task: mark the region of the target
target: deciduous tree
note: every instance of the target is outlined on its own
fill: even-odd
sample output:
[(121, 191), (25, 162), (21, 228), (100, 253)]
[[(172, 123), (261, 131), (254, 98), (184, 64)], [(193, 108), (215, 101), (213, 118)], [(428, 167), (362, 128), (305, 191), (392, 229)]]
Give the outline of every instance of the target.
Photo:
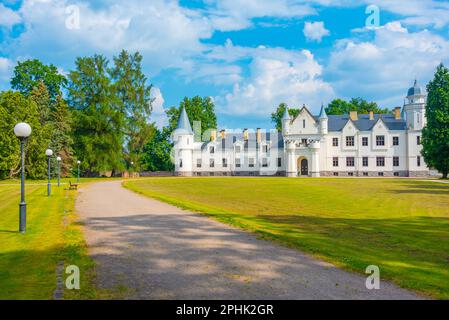
[(426, 109), (427, 124), (423, 131), (423, 140), (422, 138), (423, 149), (422, 153), (427, 164), (436, 169), (443, 174), (443, 178), (447, 178), (449, 171), (449, 71), (442, 63), (437, 68), (433, 79), (427, 86), (428, 95)]

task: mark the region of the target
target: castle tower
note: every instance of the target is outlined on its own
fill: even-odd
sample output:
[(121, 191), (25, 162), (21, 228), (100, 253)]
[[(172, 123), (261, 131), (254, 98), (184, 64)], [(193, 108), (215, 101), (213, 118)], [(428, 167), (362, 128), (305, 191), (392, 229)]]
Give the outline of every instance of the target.
[(418, 85), (417, 80), (415, 80), (414, 85), (408, 91), (406, 98), (407, 100), (404, 106), (405, 116), (406, 114), (407, 128), (410, 130), (422, 130), (426, 123), (425, 109), (426, 101), (426, 93), (424, 89)]
[(193, 172), (193, 154), (194, 138), (194, 134), (189, 121), (185, 108), (182, 108), (180, 118), (179, 116), (178, 125), (176, 129), (173, 133), (175, 166), (175, 170), (179, 175), (186, 176), (191, 176)]
[(290, 132), (290, 127), (291, 117), (290, 117), (288, 108), (287, 105), (284, 114), (282, 118), (282, 132), (283, 136), (288, 135)]
[(322, 104), (319, 116), (320, 128), (320, 132), (323, 136), (324, 135), (328, 134), (328, 117), (326, 113), (324, 105)]

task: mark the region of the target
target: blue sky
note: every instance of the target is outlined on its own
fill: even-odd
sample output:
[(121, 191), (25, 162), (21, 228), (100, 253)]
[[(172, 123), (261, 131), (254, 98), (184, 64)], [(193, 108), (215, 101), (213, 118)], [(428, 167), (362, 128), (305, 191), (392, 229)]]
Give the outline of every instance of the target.
[[(155, 88), (153, 93), (155, 98), (153, 120), (162, 125), (166, 122), (163, 109), (178, 104), (184, 96), (210, 96), (215, 100), (220, 128), (271, 128), (270, 114), (280, 102), (286, 102), (292, 107), (306, 105), (316, 114), (321, 104), (336, 98), (362, 97), (377, 102), (382, 106), (391, 108), (402, 104), (407, 89), (415, 78), (424, 85), (430, 80), (438, 63), (449, 65), (449, 2), (432, 0), (365, 1), (333, 0), (304, 1), (300, 0), (185, 0), (181, 1), (159, 0), (104, 0), (96, 1), (74, 0), (0, 0), (0, 90), (8, 89), (12, 71), (17, 61), (34, 58), (56, 65), (63, 74), (73, 69), (76, 57), (99, 53), (111, 58), (122, 49), (141, 52), (144, 57), (144, 71)], [(377, 6), (380, 18), (379, 25), (367, 27), (366, 21), (369, 15), (364, 12), (369, 5)]]

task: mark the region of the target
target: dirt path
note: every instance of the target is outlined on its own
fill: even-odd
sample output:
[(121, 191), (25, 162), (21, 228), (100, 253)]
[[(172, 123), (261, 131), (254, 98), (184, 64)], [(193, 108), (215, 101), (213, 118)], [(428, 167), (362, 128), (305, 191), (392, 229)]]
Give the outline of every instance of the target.
[(132, 290), (128, 291), (128, 298), (143, 299), (415, 299), (419, 297), (412, 293), (382, 281), (380, 290), (366, 290), (364, 276), (346, 272), (294, 250), (286, 248), (271, 242), (257, 239), (255, 235), (236, 229), (203, 216), (174, 207), (136, 194), (121, 187), (120, 181), (94, 183), (86, 190), (81, 190), (76, 207), (86, 225), (86, 237), (90, 248), (89, 253), (97, 263), (98, 285), (102, 288), (119, 288), (123, 286)]

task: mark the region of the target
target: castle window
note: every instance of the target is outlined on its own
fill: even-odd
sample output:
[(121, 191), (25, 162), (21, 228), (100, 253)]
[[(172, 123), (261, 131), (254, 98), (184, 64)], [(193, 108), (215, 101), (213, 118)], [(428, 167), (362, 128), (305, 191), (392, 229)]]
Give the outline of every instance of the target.
[(398, 136), (394, 136), (393, 139), (393, 144), (394, 146), (398, 146), (399, 144), (399, 137)]
[(235, 166), (238, 168), (242, 167), (241, 166), (241, 159), (240, 158), (236, 158), (235, 161)]
[(419, 156), (417, 156), (417, 166), (420, 167), (421, 165), (421, 157)]
[(255, 166), (254, 159), (255, 158), (249, 158), (249, 167), (251, 167), (251, 168)]
[(307, 139), (302, 139), (301, 142), (304, 146), (307, 146), (308, 142), (307, 144)]
[(307, 127), (306, 126), (306, 121), (304, 118), (303, 123), (303, 128)]
[(337, 157), (333, 157), (333, 167), (338, 167), (339, 165), (339, 158)]
[(197, 159), (197, 165), (196, 163), (197, 168), (201, 168), (202, 166), (202, 160), (201, 159)]
[(368, 172), (363, 172), (363, 176), (369, 176)]
[(376, 157), (376, 165), (379, 167), (384, 167), (385, 165), (385, 157)]
[(210, 153), (213, 154), (215, 153), (215, 148), (216, 147), (212, 146), (210, 148)]
[(183, 162), (181, 158), (179, 162), (179, 167), (182, 168), (183, 166)]
[(222, 165), (223, 167), (227, 167), (227, 159), (226, 158), (222, 158)]
[(338, 145), (338, 137), (337, 139), (336, 137), (332, 139), (332, 143), (333, 147), (338, 147), (339, 143)]
[(333, 172), (333, 176), (339, 176), (339, 173), (337, 172)]
[(383, 177), (384, 175), (384, 173), (382, 172), (378, 172), (378, 176)]
[(368, 159), (370, 158), (366, 157), (363, 157), (362, 160), (362, 166), (364, 167), (368, 167), (369, 160)]
[(368, 146), (368, 137), (362, 137), (362, 146)]
[(421, 145), (421, 136), (417, 136), (417, 145)]
[(269, 149), (269, 146), (267, 145), (263, 145), (262, 149), (264, 153), (268, 153)]
[(348, 172), (348, 176), (354, 176), (354, 173), (352, 172)]
[(267, 158), (263, 158), (262, 161), (262, 167), (268, 167), (268, 159)]
[(384, 146), (385, 144), (385, 136), (381, 135), (377, 136), (376, 137), (376, 145), (379, 146)]
[(346, 166), (349, 167), (354, 167), (355, 165), (355, 161), (354, 157), (347, 157), (346, 160)]
[(282, 166), (282, 158), (277, 158), (277, 166), (280, 167)]
[(214, 160), (215, 159), (210, 159), (210, 168), (214, 168), (215, 165)]
[(399, 172), (394, 172), (394, 176), (399, 177), (400, 176)]
[(399, 165), (399, 157), (395, 156), (394, 158), (393, 156), (393, 166), (398, 167)]
[(236, 146), (235, 148), (235, 152), (238, 153), (242, 152), (241, 151), (241, 147), (240, 146)]
[(354, 146), (354, 136), (346, 136), (346, 145), (347, 147), (351, 147)]

